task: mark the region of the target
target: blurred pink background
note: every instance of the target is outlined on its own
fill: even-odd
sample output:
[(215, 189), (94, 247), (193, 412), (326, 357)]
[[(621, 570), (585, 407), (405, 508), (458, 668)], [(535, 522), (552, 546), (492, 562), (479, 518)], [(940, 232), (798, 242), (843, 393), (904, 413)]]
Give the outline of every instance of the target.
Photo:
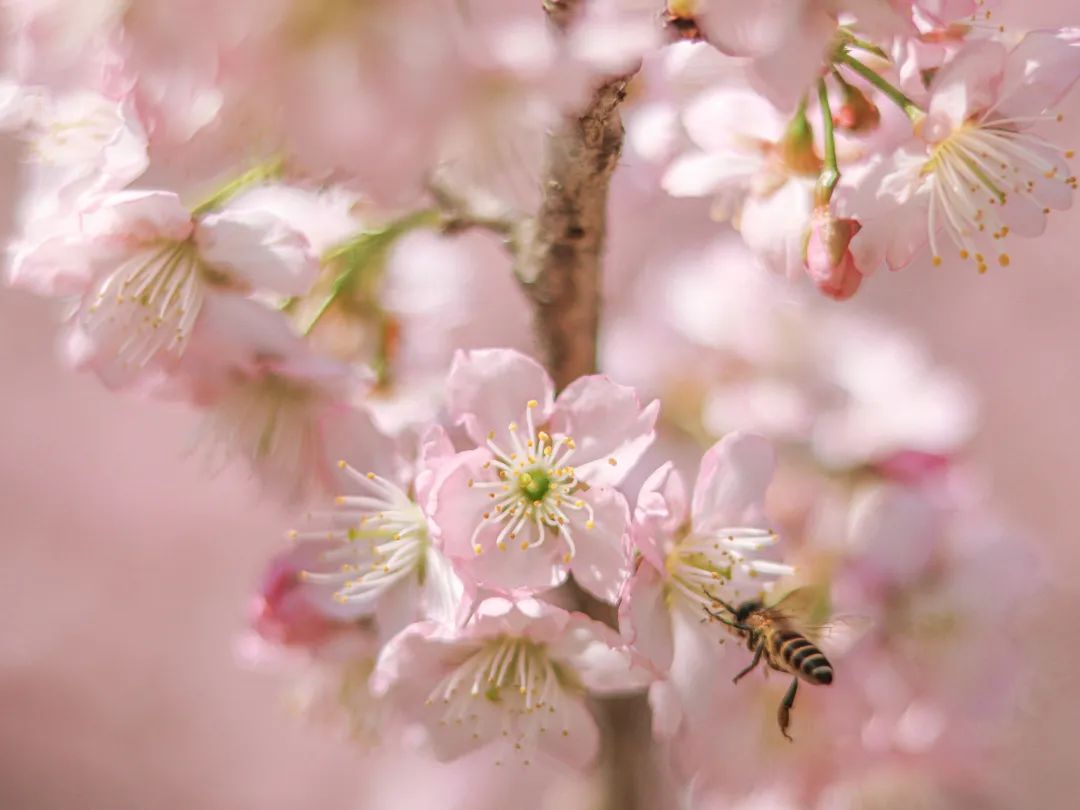
[[(91, 378), (70, 373), (55, 360), (56, 306), (23, 294), (0, 289), (0, 379), (7, 382), (0, 400), (0, 615), (5, 625), (0, 640), (0, 808), (188, 808), (242, 810), (322, 806), (363, 807), (364, 772), (357, 752), (283, 712), (274, 680), (235, 666), (230, 645), (243, 622), (246, 596), (289, 520), (258, 501), (241, 476), (208, 480), (197, 458), (185, 458), (197, 418), (190, 412), (107, 393)], [(1013, 266), (979, 277), (972, 268), (932, 269), (927, 265), (871, 281), (857, 305), (874, 309), (910, 327), (975, 387), (983, 401), (983, 430), (973, 449), (1004, 514), (1025, 528), (1061, 578), (1046, 596), (1037, 687), (1017, 711), (1018, 725), (1002, 807), (1066, 807), (1066, 782), (1074, 782), (1080, 709), (1073, 687), (1080, 649), (1069, 644), (1080, 602), (1072, 573), (1080, 568), (1076, 505), (1080, 484), (1080, 210), (1054, 218), (1045, 239), (1012, 245)], [(1024, 27), (1080, 22), (1075, 0), (1041, 0), (1023, 7)], [(1068, 105), (1069, 146), (1080, 143), (1076, 95)], [(12, 189), (13, 169), (9, 158), (0, 169), (1, 188)]]

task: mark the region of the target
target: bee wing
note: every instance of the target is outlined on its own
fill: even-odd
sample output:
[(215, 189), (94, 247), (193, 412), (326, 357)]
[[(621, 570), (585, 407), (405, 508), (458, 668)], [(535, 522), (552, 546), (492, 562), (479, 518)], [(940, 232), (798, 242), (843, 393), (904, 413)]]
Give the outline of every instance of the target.
[(837, 655), (842, 655), (852, 648), (870, 629), (873, 623), (869, 617), (860, 615), (845, 615), (834, 617), (827, 622), (821, 624), (805, 626), (800, 628), (806, 636), (823, 648), (825, 652)]
[(798, 587), (790, 592), (766, 609), (774, 618), (781, 618), (801, 624), (806, 624), (823, 619), (828, 613), (829, 598), (828, 589), (815, 585)]

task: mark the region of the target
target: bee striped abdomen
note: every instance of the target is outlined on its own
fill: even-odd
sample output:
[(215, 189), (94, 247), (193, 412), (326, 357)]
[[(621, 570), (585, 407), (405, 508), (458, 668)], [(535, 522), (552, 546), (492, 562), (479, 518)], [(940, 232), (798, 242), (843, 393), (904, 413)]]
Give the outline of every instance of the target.
[(833, 677), (832, 666), (821, 651), (808, 639), (803, 635), (794, 631), (787, 631), (777, 636), (777, 657), (785, 664), (788, 671), (798, 675), (811, 683), (824, 685), (831, 684)]

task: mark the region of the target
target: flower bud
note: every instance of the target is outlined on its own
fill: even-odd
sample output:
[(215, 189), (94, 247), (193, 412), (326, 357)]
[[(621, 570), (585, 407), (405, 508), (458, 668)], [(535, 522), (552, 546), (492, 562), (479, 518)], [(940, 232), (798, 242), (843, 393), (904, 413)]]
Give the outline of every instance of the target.
[(859, 88), (845, 82), (842, 86), (843, 101), (834, 114), (834, 121), (836, 126), (854, 133), (867, 133), (877, 128), (880, 123), (880, 112), (877, 106)]
[(302, 546), (298, 549), (278, 556), (272, 560), (265, 574), (258, 593), (252, 601), (250, 612), (250, 625), (261, 637), (271, 642), (288, 646), (314, 647), (337, 633), (342, 625), (317, 607), (309, 590), (302, 581), (302, 573), (308, 555)]
[(841, 301), (851, 298), (859, 289), (863, 276), (849, 249), (850, 241), (861, 228), (856, 220), (835, 218), (827, 209), (818, 208), (813, 215), (804, 257), (807, 272), (819, 290), (828, 297)]

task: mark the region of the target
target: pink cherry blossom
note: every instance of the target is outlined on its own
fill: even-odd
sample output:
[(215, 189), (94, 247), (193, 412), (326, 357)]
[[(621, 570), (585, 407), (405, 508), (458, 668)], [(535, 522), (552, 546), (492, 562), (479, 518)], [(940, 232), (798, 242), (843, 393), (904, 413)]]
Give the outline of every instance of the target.
[[(323, 599), (330, 597), (349, 615), (374, 615), (382, 638), (390, 637), (415, 620), (430, 619), (448, 625), (467, 615), (472, 605), (465, 585), (433, 542), (425, 509), (438, 464), (453, 456), (453, 448), (442, 429), (434, 425), (420, 437), (391, 438), (382, 433), (367, 414), (358, 411), (349, 422), (348, 440), (368, 470), (360, 472), (343, 459), (338, 465), (356, 494), (338, 495), (327, 527), (292, 532), (294, 538), (320, 547), (304, 574), (305, 581), (321, 586)], [(406, 453), (406, 444), (412, 444), (412, 453)]]
[(659, 403), (642, 407), (634, 391), (601, 376), (584, 377), (570, 384), (556, 399), (551, 379), (539, 364), (519, 352), (492, 349), (458, 353), (448, 377), (447, 392), (449, 416), (463, 427), (474, 449), (463, 452), (435, 487), (433, 517), (446, 553), (484, 587), (505, 591), (538, 591), (559, 585), (571, 571), (579, 584), (598, 597), (614, 603), (628, 571), (626, 540), (630, 514), (624, 498), (615, 488), (651, 442)]
[(1059, 147), (1031, 130), (1035, 123), (1055, 118), (1048, 112), (1080, 77), (1080, 39), (1074, 29), (1031, 32), (1012, 51), (994, 41), (971, 42), (934, 77), (927, 116), (917, 125), (917, 137), (887, 158), (878, 158), (851, 175), (847, 204), (842, 203), (841, 214), (856, 217), (864, 227), (850, 245), (859, 267), (873, 268), (883, 261), (894, 270), (907, 265), (924, 243), (929, 242), (934, 263), (941, 264), (945, 255), (940, 242), (942, 231), (961, 259), (973, 259), (981, 272), (994, 262), (1006, 267), (1011, 261), (1002, 241), (1011, 234), (1035, 237), (1044, 230), (1048, 212), (1070, 207), (1074, 183)]
[(175, 368), (196, 329), (208, 298), (264, 291), (293, 296), (307, 291), (319, 267), (305, 237), (270, 212), (226, 209), (193, 216), (174, 193), (161, 191), (122, 191), (102, 198), (82, 212), (82, 253), (73, 249), (38, 269), (31, 283), (47, 288), (82, 282), (83, 298), (72, 324), (81, 339), (81, 363), (94, 369), (111, 386), (128, 384), (148, 367)]
[(762, 438), (732, 433), (703, 455), (693, 494), (688, 498), (681, 476), (668, 463), (658, 469), (643, 485), (634, 514), (633, 539), (641, 557), (620, 603), (620, 626), (629, 643), (667, 677), (653, 687), (651, 695), (657, 732), (671, 736), (684, 723), (710, 723), (707, 705), (701, 703), (703, 679), (713, 677), (709, 662), (720, 653), (715, 624), (703, 624), (707, 610), (720, 610), (717, 598), (734, 603), (754, 596), (761, 590), (756, 577), (791, 573), (790, 566), (755, 557), (754, 553), (774, 544), (777, 536), (765, 526), (762, 502), (775, 465), (771, 448)]
[(168, 374), (150, 375), (145, 384), (156, 395), (190, 402), (205, 410), (201, 435), (215, 468), (235, 459), (244, 459), (265, 490), (292, 505), (337, 490), (338, 462), (351, 446), (350, 435), (364, 436), (365, 419), (351, 404), (370, 384), (370, 374), (364, 369), (350, 366), (316, 354), (292, 331), (281, 313), (248, 299), (233, 295), (213, 295), (205, 300), (206, 317), (201, 321), (186, 352)]
[(639, 690), (651, 680), (649, 674), (634, 665), (616, 632), (596, 621), (537, 600), (511, 601), (495, 597), (480, 603), (472, 620), (464, 628), (454, 629), (428, 622), (409, 626), (383, 648), (372, 682), (376, 694), (385, 694), (405, 717), (423, 726), (434, 755), (441, 760), (455, 759), (481, 747), (493, 747), (491, 756), (498, 761), (528, 764), (542, 755), (578, 768), (588, 766), (598, 754), (599, 732), (585, 701), (586, 695), (615, 695)]
[(662, 180), (665, 190), (676, 196), (714, 195), (713, 216), (717, 219), (732, 219), (751, 250), (770, 268), (793, 276), (801, 270), (804, 243), (812, 208), (813, 190), (822, 165), (814, 150), (812, 133), (804, 120), (789, 124), (778, 110), (750, 89), (736, 86), (720, 86), (700, 95), (687, 106), (682, 121), (695, 148), (675, 159)]

